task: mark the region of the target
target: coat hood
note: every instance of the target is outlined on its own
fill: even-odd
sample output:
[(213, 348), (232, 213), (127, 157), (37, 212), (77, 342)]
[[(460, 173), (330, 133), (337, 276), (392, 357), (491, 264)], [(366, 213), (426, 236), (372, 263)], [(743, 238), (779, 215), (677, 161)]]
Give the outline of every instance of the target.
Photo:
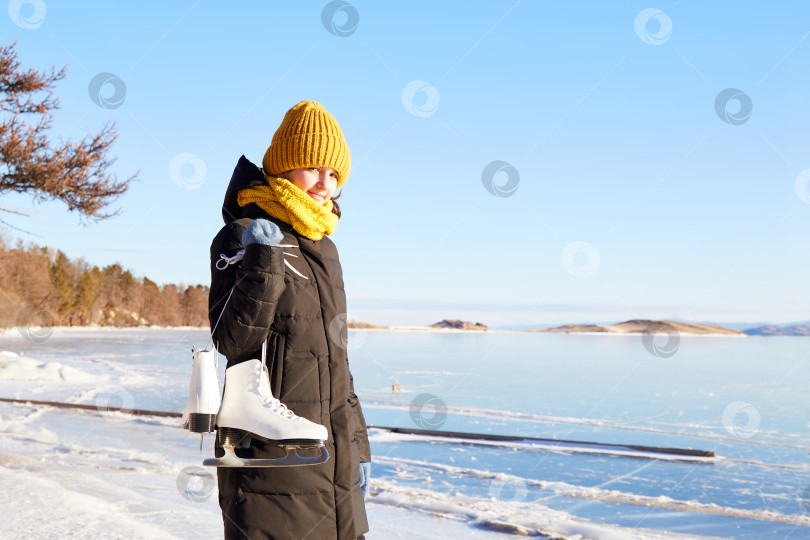
[(222, 207), (222, 215), (223, 219), (226, 224), (246, 216), (243, 216), (243, 208), (238, 205), (237, 198), (239, 191), (252, 186), (261, 185), (265, 183), (264, 175), (260, 169), (242, 154), (233, 172), (232, 177), (226, 191)]

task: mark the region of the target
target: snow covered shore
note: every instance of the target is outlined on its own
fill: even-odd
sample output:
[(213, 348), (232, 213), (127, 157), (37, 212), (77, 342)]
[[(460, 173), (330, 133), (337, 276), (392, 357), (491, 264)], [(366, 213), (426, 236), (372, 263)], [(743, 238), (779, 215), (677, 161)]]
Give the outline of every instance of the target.
[[(0, 509), (4, 538), (138, 538), (161, 539), (178, 538), (201, 539), (222, 537), (222, 526), (213, 471), (199, 466), (213, 445), (212, 436), (206, 437), (203, 453), (199, 453), (199, 438), (181, 430), (173, 419), (137, 418), (115, 413), (72, 411), (47, 407), (32, 407), (0, 403), (0, 483), (4, 503)], [(368, 508), (374, 532), (368, 538), (471, 538), (492, 539), (505, 538), (503, 534), (469, 527), (464, 521), (434, 517), (431, 511), (415, 511), (407, 506), (370, 503)]]
[[(198, 437), (180, 429), (176, 418), (136, 417), (109, 408), (96, 399), (97, 410), (76, 410), (28, 404), (0, 403), (0, 482), (4, 503), (0, 512), (6, 538), (85, 538), (222, 538), (222, 527), (217, 498), (215, 471), (199, 465), (212, 449), (213, 437), (207, 435), (200, 453)], [(587, 537), (610, 538), (672, 538), (670, 534), (636, 531), (630, 536), (618, 533), (612, 526), (589, 524), (558, 511), (524, 512), (520, 518), (509, 504), (402, 488), (392, 481), (374, 478), (368, 508), (372, 529), (367, 538), (470, 538), (494, 540), (525, 534), (539, 535), (538, 530), (572, 531), (572, 539), (589, 530)], [(54, 362), (43, 361), (8, 351), (0, 351), (0, 389), (4, 395), (35, 396), (37, 400), (64, 399), (64, 391), (84, 386), (99, 375)]]
[[(512, 443), (478, 444), (372, 431), (373, 476), (368, 508), (373, 532), (367, 538), (506, 538), (518, 535), (572, 539), (756, 538), (794, 536), (810, 528), (810, 513), (803, 511), (801, 495), (810, 480), (801, 428), (788, 413), (806, 396), (799, 382), (780, 393), (777, 407), (751, 393), (749, 380), (739, 381), (731, 396), (746, 395), (766, 414), (785, 420), (741, 437), (718, 423), (730, 397), (717, 398), (694, 389), (694, 375), (679, 366), (691, 361), (707, 383), (720, 392), (730, 370), (717, 362), (738, 366), (743, 354), (762, 357), (728, 340), (697, 340), (679, 354), (679, 364), (646, 361), (649, 354), (637, 341), (544, 337), (545, 357), (534, 357), (534, 336), (511, 334), (508, 338), (477, 333), (461, 340), (449, 335), (357, 332), (352, 332), (354, 379), (362, 381), (363, 404), (371, 425), (416, 426), (445, 414), (449, 431), (469, 431), (672, 446), (717, 450), (719, 458), (704, 465), (618, 452), (584, 452), (556, 446)], [(0, 403), (0, 495), (4, 497), (2, 538), (222, 538), (214, 471), (199, 466), (210, 454), (214, 438), (206, 435), (202, 453), (199, 438), (180, 429), (178, 419), (124, 415), (117, 408), (181, 412), (190, 368), (190, 344), (203, 345), (208, 338), (205, 329), (56, 329), (46, 341), (33, 342), (14, 332), (0, 338), (0, 397), (83, 404), (90, 410), (65, 409), (26, 403)], [(608, 377), (636, 365), (631, 394), (657, 413), (652, 419), (639, 414), (623, 397), (594, 415), (586, 405), (554, 398), (556, 386), (565, 395), (580, 388), (581, 375)], [(806, 369), (794, 363), (804, 354), (804, 344), (786, 339), (782, 359), (766, 365), (777, 383), (788, 372), (801, 382)], [(501, 378), (494, 378), (474, 360), (497, 343), (514, 346), (500, 358)], [(447, 400), (440, 410), (427, 409), (414, 416), (413, 397), (426, 393)], [(674, 391), (686, 392), (684, 403), (699, 403), (708, 411), (675, 415), (680, 407)], [(531, 370), (558, 377), (542, 387), (543, 399), (536, 399)], [(578, 359), (569, 369), (552, 361), (564, 352)], [(402, 381), (401, 394), (391, 395), (391, 381)], [(701, 362), (694, 352), (710, 355), (715, 363)], [(599, 346), (600, 354), (589, 361), (591, 348)], [(763, 376), (757, 371), (748, 378), (757, 382)]]
[[(214, 472), (199, 465), (211, 448), (213, 439), (208, 435), (201, 455), (198, 437), (180, 430), (175, 419), (131, 417), (117, 412), (78, 411), (2, 403), (0, 409), (0, 482), (4, 503), (0, 512), (6, 538), (100, 538), (199, 539), (223, 537)], [(405, 538), (409, 539), (464, 538), (494, 540), (527, 535), (543, 538), (537, 531), (548, 530), (567, 533), (559, 538), (647, 539), (686, 538), (681, 535), (638, 529), (631, 531), (574, 519), (567, 513), (536, 507), (525, 512), (511, 504), (470, 497), (448, 496), (401, 486), (386, 480), (374, 479), (368, 509), (372, 529), (368, 539)]]

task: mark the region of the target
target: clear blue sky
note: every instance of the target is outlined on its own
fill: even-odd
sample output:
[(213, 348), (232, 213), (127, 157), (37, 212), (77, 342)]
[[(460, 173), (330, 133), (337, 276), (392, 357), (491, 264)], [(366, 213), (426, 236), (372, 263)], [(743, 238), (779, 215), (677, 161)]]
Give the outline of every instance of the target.
[[(102, 266), (116, 261), (157, 282), (209, 283), (208, 248), (221, 225), (220, 204), (233, 168), (241, 153), (258, 163), (285, 111), (303, 98), (322, 102), (339, 120), (353, 153), (353, 171), (340, 200), (343, 216), (334, 236), (343, 263), (350, 315), (383, 324), (429, 324), (444, 317), (470, 319), (492, 325), (616, 321), (637, 316), (725, 322), (785, 322), (809, 319), (810, 189), (802, 172), (810, 168), (810, 83), (810, 4), (803, 2), (711, 2), (683, 1), (501, 2), (202, 2), (14, 2), (0, 22), (1, 42), (17, 41), (23, 65), (40, 68), (69, 64), (69, 76), (57, 86), (62, 105), (52, 129), (56, 135), (76, 139), (114, 119), (120, 129), (115, 170), (123, 177), (141, 169), (140, 179), (119, 202), (121, 216), (86, 227), (60, 203), (33, 204), (29, 195), (2, 195), (1, 206), (30, 213), (32, 217), (2, 216), (39, 236), (21, 236)], [(112, 73), (127, 86), (124, 94), (108, 83), (100, 88), (102, 99), (124, 102), (105, 109), (90, 99), (90, 82), (100, 73)], [(481, 175), (493, 160), (512, 165), (491, 177), (499, 197), (486, 190)], [(717, 96), (731, 87), (743, 95), (716, 104)], [(184, 164), (183, 154), (192, 154), (173, 181), (169, 163)], [(4, 229), (12, 241), (21, 234)]]

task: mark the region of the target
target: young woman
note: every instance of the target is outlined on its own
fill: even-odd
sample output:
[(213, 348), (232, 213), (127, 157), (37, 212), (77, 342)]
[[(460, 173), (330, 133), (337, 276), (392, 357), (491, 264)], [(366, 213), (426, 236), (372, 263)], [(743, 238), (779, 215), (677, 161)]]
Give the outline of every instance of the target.
[[(361, 539), (368, 528), (363, 498), (367, 492), (371, 458), (365, 421), (355, 392), (346, 354), (346, 299), (338, 253), (328, 235), (334, 232), (340, 213), (333, 193), (346, 183), (351, 165), (349, 150), (336, 119), (318, 103), (303, 100), (287, 112), (264, 157), (262, 170), (242, 156), (234, 170), (221, 211), (226, 224), (211, 243), (212, 282), (209, 300), (209, 316), (217, 348), (228, 360), (225, 383), (232, 368), (261, 357), (262, 344), (266, 344), (266, 388), (297, 416), (326, 427), (329, 460), (323, 464), (289, 467), (218, 467), (219, 496), (226, 538), (315, 539)], [(249, 448), (236, 448), (237, 456), (247, 459), (274, 458), (285, 454), (277, 445), (252, 437)], [(244, 256), (238, 264), (217, 268), (222, 255), (233, 257), (244, 248)], [(217, 457), (224, 455), (218, 439), (215, 448)]]

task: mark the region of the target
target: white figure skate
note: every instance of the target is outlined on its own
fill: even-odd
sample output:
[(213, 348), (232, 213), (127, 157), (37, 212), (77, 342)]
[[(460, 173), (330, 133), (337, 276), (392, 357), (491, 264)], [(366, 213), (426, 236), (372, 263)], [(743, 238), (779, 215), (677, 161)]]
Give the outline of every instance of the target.
[(186, 406), (182, 416), (181, 423), (182, 427), (194, 433), (208, 433), (214, 431), (217, 413), (221, 405), (216, 363), (217, 357), (217, 351), (200, 351), (193, 347), (193, 364)]
[[(222, 402), (216, 419), (219, 441), (225, 453), (221, 458), (206, 459), (203, 464), (207, 466), (228, 467), (282, 467), (320, 464), (330, 459), (325, 445), (328, 435), (326, 427), (297, 416), (272, 395), (266, 370), (262, 362), (256, 358), (229, 367), (226, 371), (226, 382)], [(239, 458), (234, 452), (235, 447), (244, 448), (249, 446), (251, 438), (286, 448), (287, 456), (277, 458), (255, 459)], [(321, 448), (320, 455), (313, 457), (299, 456), (296, 448)]]

